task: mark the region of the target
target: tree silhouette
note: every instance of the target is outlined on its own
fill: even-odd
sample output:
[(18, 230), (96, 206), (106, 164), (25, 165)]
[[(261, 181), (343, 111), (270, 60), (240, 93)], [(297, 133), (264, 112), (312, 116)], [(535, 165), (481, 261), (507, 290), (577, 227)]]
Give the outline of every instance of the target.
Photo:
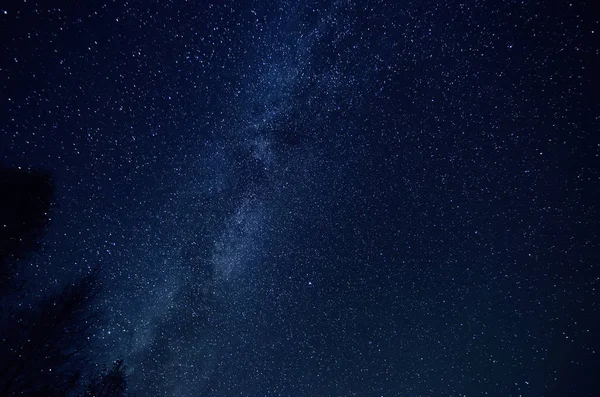
[(58, 293), (45, 298), (37, 308), (13, 313), (3, 333), (1, 352), (3, 361), (0, 367), (0, 395), (22, 394), (65, 395), (76, 387), (87, 358), (86, 349), (92, 329), (98, 318), (98, 313), (91, 305), (98, 295), (99, 289), (98, 275), (94, 271), (64, 288)]
[(85, 395), (87, 397), (118, 397), (125, 396), (126, 388), (126, 368), (123, 364), (123, 360), (117, 360), (110, 370), (104, 369), (100, 374), (93, 378), (87, 388)]
[(53, 191), (52, 181), (48, 173), (9, 169), (0, 167), (0, 185), (2, 189), (0, 196), (0, 293), (6, 293), (13, 282), (19, 260), (25, 258), (37, 248), (48, 221), (48, 213), (50, 208)]
[[(19, 264), (37, 249), (47, 225), (53, 190), (51, 177), (44, 173), (0, 168), (0, 185), (3, 191), (0, 197), (0, 312), (0, 396), (22, 395), (46, 397), (76, 395), (115, 397), (124, 395), (126, 383), (124, 365), (119, 360), (112, 369), (92, 378), (87, 389), (83, 391), (80, 385), (89, 374), (90, 338), (101, 314), (96, 305), (100, 290), (100, 279), (96, 270), (81, 276), (55, 293), (48, 294), (36, 302), (14, 291), (20, 280)], [(43, 286), (37, 285), (36, 290), (44, 290)]]

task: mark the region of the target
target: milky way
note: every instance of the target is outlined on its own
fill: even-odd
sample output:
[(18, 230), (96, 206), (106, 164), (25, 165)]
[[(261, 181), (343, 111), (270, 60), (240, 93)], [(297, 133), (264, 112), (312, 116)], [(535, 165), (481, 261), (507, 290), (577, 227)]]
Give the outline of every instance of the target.
[(555, 395), (584, 394), (597, 360), (597, 230), (598, 144), (592, 132), (598, 130), (598, 100), (589, 88), (598, 54), (590, 44), (598, 33), (598, 23), (586, 21), (584, 6), (535, 2), (344, 1), (162, 2), (132, 2), (59, 7), (24, 5), (5, 10), (3, 77), (2, 164), (51, 170), (57, 186), (52, 219), (44, 245), (24, 273), (38, 291), (68, 282), (71, 276), (99, 267), (105, 288), (99, 306), (105, 316), (91, 339), (98, 363), (122, 358), (128, 367), (129, 390), (140, 396), (326, 396)]
[[(236, 89), (227, 96), (223, 111), (214, 122), (218, 132), (214, 140), (204, 147), (192, 144), (200, 160), (185, 171), (185, 175), (199, 175), (183, 181), (176, 187), (173, 212), (180, 216), (201, 202), (203, 206), (195, 212), (187, 229), (178, 221), (170, 227), (182, 230), (184, 242), (192, 247), (179, 252), (164, 265), (170, 267), (173, 260), (185, 267), (174, 284), (155, 292), (156, 306), (167, 306), (156, 317), (149, 315), (151, 319), (139, 336), (134, 332), (132, 368), (134, 376), (140, 376), (140, 384), (149, 389), (164, 390), (173, 395), (191, 395), (195, 391), (211, 391), (211, 379), (219, 377), (221, 367), (227, 368), (240, 352), (252, 347), (253, 342), (264, 329), (254, 324), (261, 310), (272, 310), (272, 301), (264, 293), (277, 294), (267, 280), (269, 272), (276, 272), (278, 264), (273, 260), (271, 246), (285, 244), (281, 237), (293, 232), (293, 225), (282, 226), (278, 210), (289, 208), (285, 201), (292, 200), (289, 185), (305, 182), (302, 178), (310, 178), (311, 167), (324, 161), (314, 141), (298, 135), (303, 131), (312, 131), (318, 135), (324, 134), (321, 123), (305, 116), (323, 112), (321, 101), (303, 103), (297, 93), (304, 90), (310, 75), (310, 95), (322, 95), (334, 103), (346, 84), (342, 80), (355, 78), (334, 67), (315, 78), (311, 72), (310, 60), (315, 47), (319, 47), (319, 36), (338, 36), (338, 25), (329, 23), (336, 10), (332, 7), (316, 24), (288, 30), (282, 26), (298, 26), (297, 14), (279, 15), (256, 32), (258, 47), (250, 49), (248, 72)], [(196, 241), (206, 226), (197, 226), (207, 217), (211, 219), (212, 240)], [(178, 233), (175, 244), (180, 245), (182, 238)], [(225, 213), (214, 214), (214, 209)]]

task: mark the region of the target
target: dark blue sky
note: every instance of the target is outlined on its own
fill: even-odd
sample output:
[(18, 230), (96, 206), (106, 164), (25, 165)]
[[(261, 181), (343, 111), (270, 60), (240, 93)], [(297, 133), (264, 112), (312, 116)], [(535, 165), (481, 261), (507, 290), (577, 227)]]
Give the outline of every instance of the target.
[(129, 388), (140, 396), (456, 396), (469, 395), (516, 396), (592, 395), (598, 352), (598, 213), (599, 100), (593, 73), (598, 67), (599, 22), (585, 2), (501, 1), (272, 1), (14, 2), (0, 13), (1, 60), (0, 161), (3, 166), (49, 170), (57, 186), (47, 239), (27, 270), (32, 290), (52, 288), (98, 265), (106, 287), (100, 304), (106, 315), (93, 340), (97, 354), (107, 360), (123, 358), (129, 369)]

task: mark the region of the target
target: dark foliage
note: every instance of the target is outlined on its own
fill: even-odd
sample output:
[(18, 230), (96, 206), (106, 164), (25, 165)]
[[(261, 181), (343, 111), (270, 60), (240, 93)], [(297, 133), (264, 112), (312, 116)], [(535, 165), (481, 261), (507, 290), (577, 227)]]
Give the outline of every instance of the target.
[(118, 397), (125, 396), (126, 388), (126, 368), (122, 360), (117, 360), (110, 370), (104, 368), (102, 372), (93, 378), (87, 388), (85, 395), (87, 397)]
[(98, 293), (98, 278), (96, 273), (91, 273), (63, 289), (57, 294), (46, 297), (39, 306), (12, 314), (3, 331), (1, 352), (3, 360), (0, 366), (0, 395), (48, 393), (50, 389), (63, 396), (76, 386), (87, 357), (86, 348), (89, 344), (89, 337), (98, 315), (92, 304)]
[(39, 245), (40, 240), (48, 221), (48, 214), (53, 193), (53, 185), (50, 177), (47, 173), (0, 168), (0, 186), (2, 193), (0, 197), (0, 293), (8, 289), (16, 271), (16, 262), (34, 251)]
[[(47, 224), (53, 189), (50, 176), (42, 173), (16, 170), (0, 169), (0, 184), (2, 191), (0, 198), (0, 295), (2, 299), (0, 333), (0, 396), (56, 396), (79, 395), (83, 393), (87, 396), (122, 396), (125, 391), (125, 368), (119, 360), (112, 369), (93, 377), (86, 390), (80, 385), (89, 379), (90, 338), (100, 316), (96, 305), (100, 287), (99, 272), (93, 271), (80, 277), (56, 292), (48, 294), (37, 301), (15, 291), (14, 286), (19, 284), (19, 262), (30, 255), (38, 248)], [(44, 290), (44, 285), (35, 287)], [(25, 293), (32, 287), (26, 286)]]

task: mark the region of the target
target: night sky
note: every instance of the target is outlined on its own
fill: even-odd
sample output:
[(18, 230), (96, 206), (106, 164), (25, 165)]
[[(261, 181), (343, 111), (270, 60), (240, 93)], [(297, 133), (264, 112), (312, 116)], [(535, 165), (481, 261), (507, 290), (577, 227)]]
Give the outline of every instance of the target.
[(600, 185), (599, 19), (592, 6), (580, 1), (267, 1), (12, 1), (4, 2), (0, 15), (0, 165), (50, 172), (55, 188), (49, 226), (41, 247), (24, 267), (29, 292), (40, 295), (97, 266), (105, 285), (98, 306), (105, 313), (91, 340), (98, 363), (122, 358), (127, 365), (129, 391), (145, 396), (592, 396), (598, 387), (600, 255), (598, 208)]

